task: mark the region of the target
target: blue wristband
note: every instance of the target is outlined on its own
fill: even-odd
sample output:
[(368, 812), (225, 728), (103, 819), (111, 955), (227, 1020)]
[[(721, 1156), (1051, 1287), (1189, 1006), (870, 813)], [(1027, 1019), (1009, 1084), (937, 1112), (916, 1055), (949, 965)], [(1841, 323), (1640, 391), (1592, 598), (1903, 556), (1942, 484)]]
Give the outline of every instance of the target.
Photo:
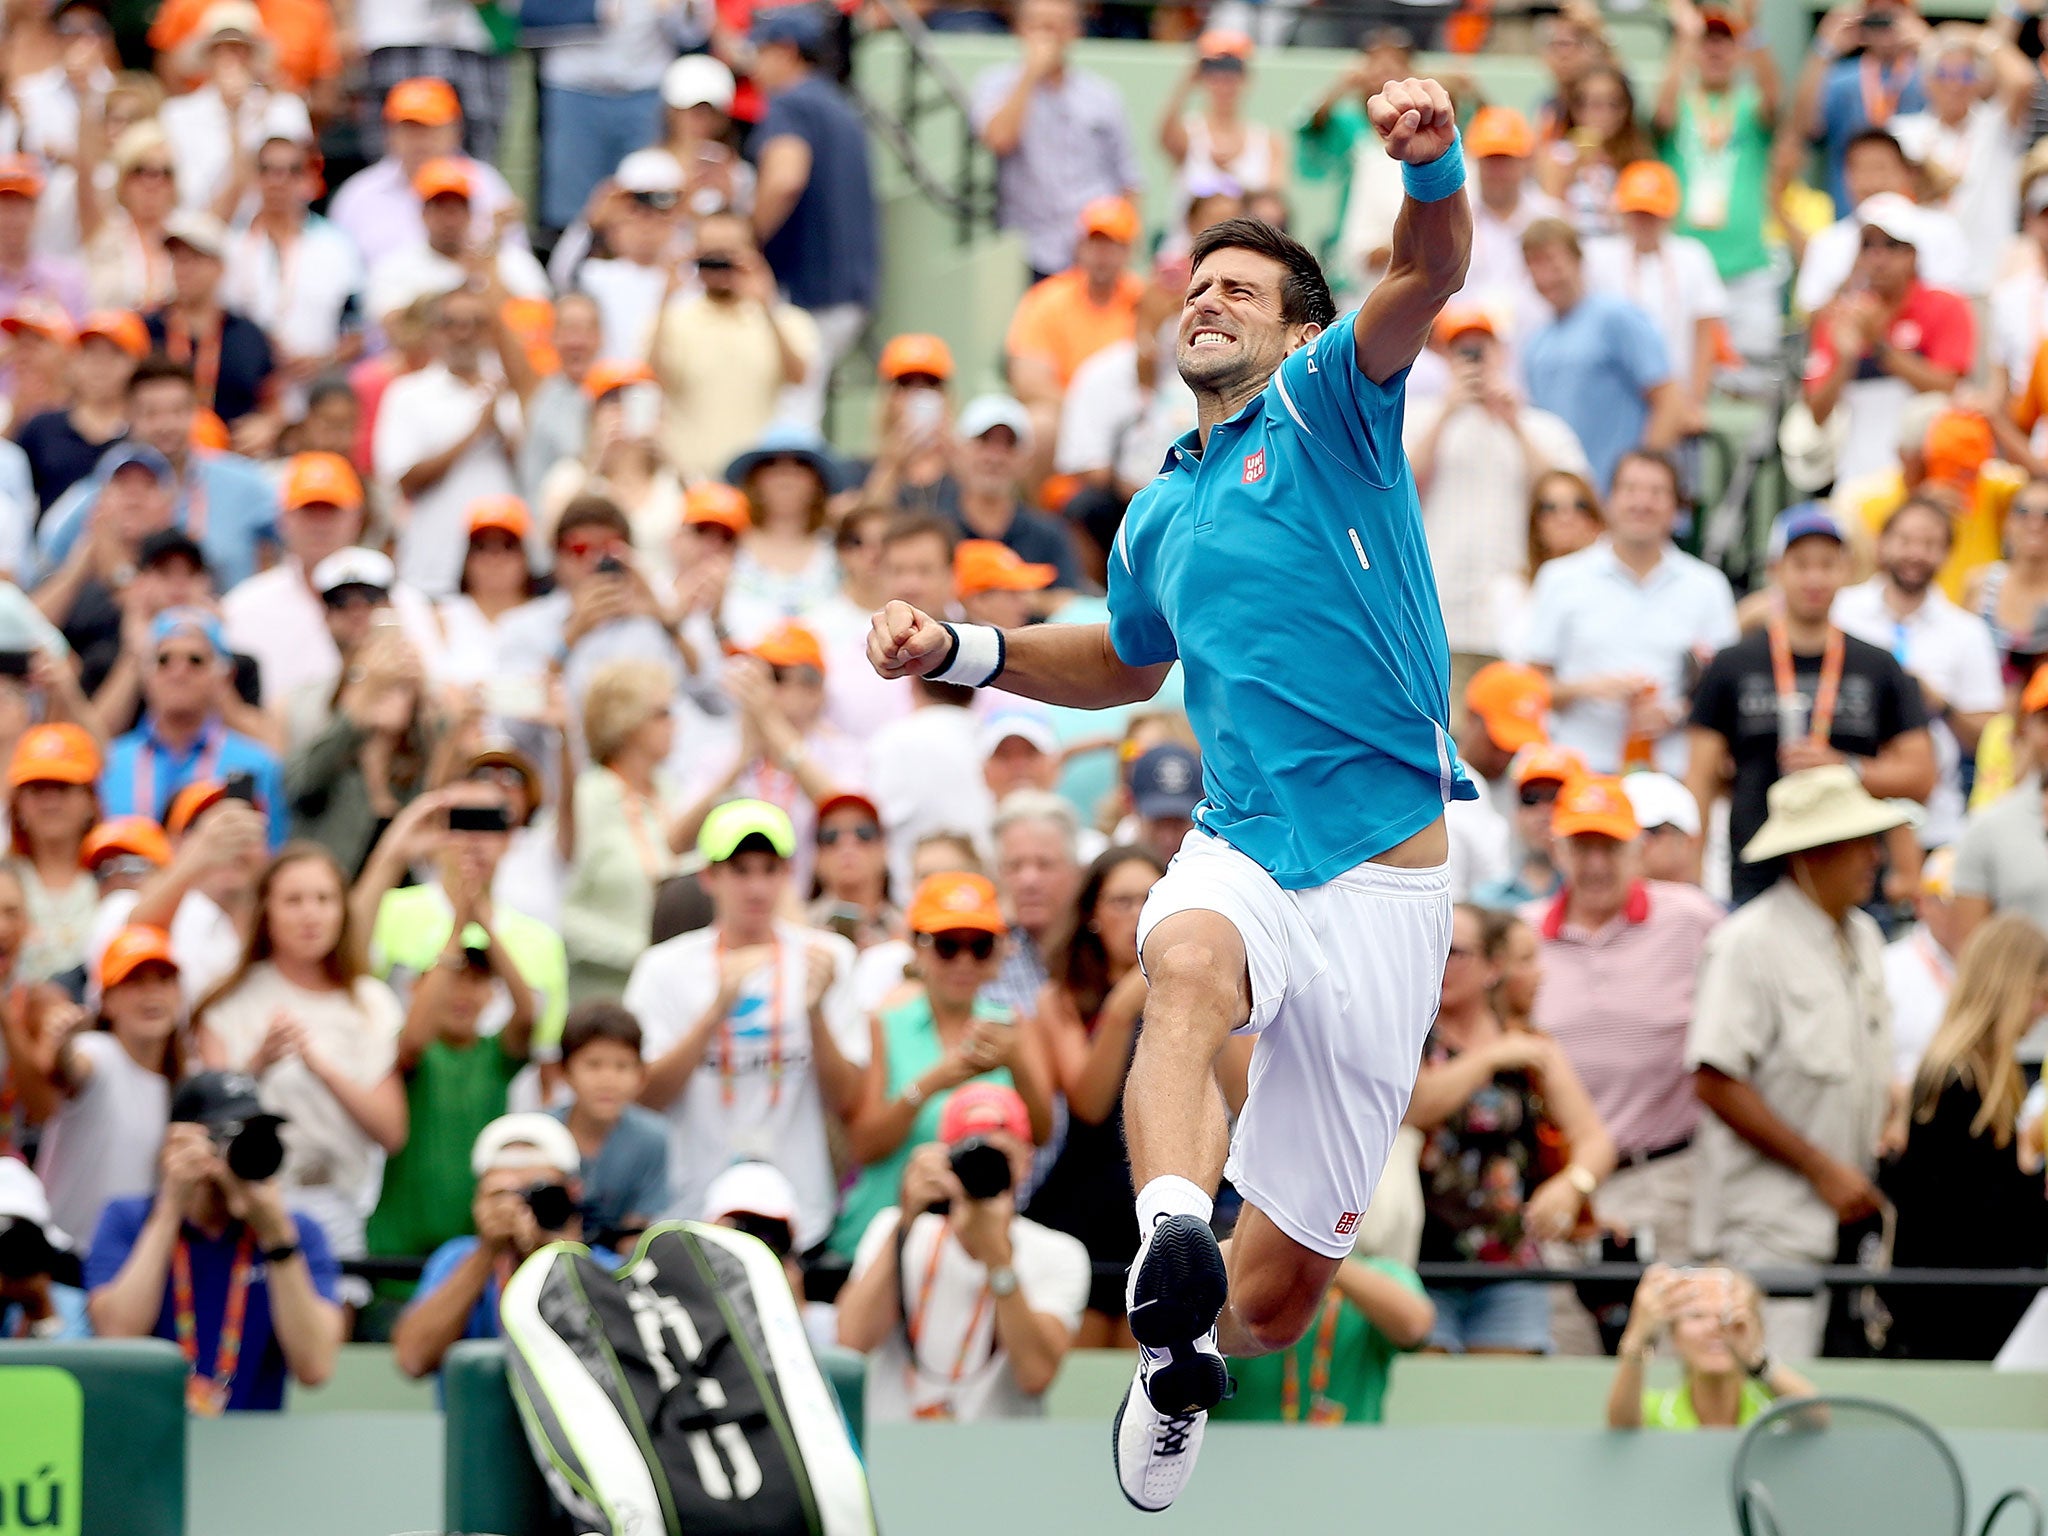
[(1434, 202), (1444, 199), (1461, 190), (1465, 186), (1466, 174), (1461, 138), (1454, 134), (1452, 144), (1436, 159), (1420, 166), (1403, 162), (1402, 178), (1407, 197), (1419, 202)]

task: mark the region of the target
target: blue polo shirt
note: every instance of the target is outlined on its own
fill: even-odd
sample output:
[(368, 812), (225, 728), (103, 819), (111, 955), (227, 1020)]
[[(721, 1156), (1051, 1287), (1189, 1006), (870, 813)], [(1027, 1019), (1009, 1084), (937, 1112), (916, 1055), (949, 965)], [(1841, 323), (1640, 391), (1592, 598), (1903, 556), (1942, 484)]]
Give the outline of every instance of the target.
[[(411, 1303), (413, 1307), (449, 1280), (457, 1268), (478, 1247), (479, 1239), (473, 1235), (464, 1235), (444, 1241), (426, 1261)], [(466, 1339), (494, 1339), (501, 1336), (499, 1313), (500, 1285), (494, 1274), (487, 1282), (483, 1293), (473, 1305), (466, 1320), (462, 1337)], [(616, 1269), (624, 1260), (607, 1248), (591, 1247), (590, 1256), (602, 1265)]]
[[(264, 1263), (258, 1256), (247, 1298), (241, 1354), (226, 1406), (231, 1411), (282, 1409), (289, 1370), (273, 1330)], [(231, 1223), (218, 1237), (211, 1237), (188, 1224), (181, 1229), (191, 1263), (194, 1329), (198, 1365), (210, 1373), (216, 1359), (220, 1331), (241, 1232), (240, 1223)], [(103, 1210), (84, 1266), (88, 1292), (110, 1284), (127, 1260), (146, 1222), (154, 1196), (114, 1198)], [(312, 1217), (294, 1212), (298, 1241), (318, 1295), (337, 1302), (340, 1271), (321, 1226)], [(167, 1272), (162, 1302), (152, 1336), (175, 1341), (177, 1336), (172, 1282)]]
[[(1826, 188), (1838, 211), (1851, 207), (1842, 176), (1848, 140), (1872, 125), (1865, 89), (1865, 58), (1840, 59), (1830, 65), (1823, 79), (1821, 106)], [(1879, 71), (1874, 60), (1869, 61), (1870, 97), (1879, 103), (1893, 97), (1891, 111), (1878, 126), (1891, 130), (1898, 117), (1927, 110), (1918, 57), (1910, 53), (1887, 74)]]
[(1183, 662), (1187, 712), (1202, 749), (1205, 798), (1194, 819), (1268, 870), (1284, 889), (1312, 888), (1405, 840), (1438, 819), (1447, 800), (1477, 798), (1460, 771), (1448, 733), (1448, 647), (1412, 474), (1400, 442), (1406, 370), (1382, 386), (1356, 366), (1353, 314), (1289, 356), (1263, 392), (1210, 434), (1206, 449), (1193, 431), (1174, 443), (1162, 472), (1132, 500), (1109, 560), (1110, 635), (1118, 655), (1130, 665)]
[[(218, 591), (225, 592), (257, 571), (259, 547), (276, 544), (279, 503), (276, 488), (252, 462), (236, 455), (192, 450), (185, 475), (178, 488), (173, 524), (191, 534), (201, 546)], [(103, 482), (98, 470), (66, 491), (42, 519), (37, 531), (38, 582), (61, 566), (85, 528)]]
[(1640, 444), (1650, 413), (1646, 393), (1672, 378), (1667, 351), (1655, 324), (1640, 307), (1619, 296), (1588, 291), (1578, 304), (1528, 339), (1521, 359), (1531, 404), (1561, 417), (1573, 430), (1584, 448), (1596, 487), (1604, 496), (1621, 455)]
[(801, 139), (810, 150), (810, 176), (784, 223), (762, 243), (763, 254), (792, 305), (809, 310), (849, 303), (872, 307), (879, 281), (879, 225), (868, 160), (868, 134), (863, 120), (844, 92), (823, 76), (813, 73), (771, 98), (748, 149), (757, 160), (766, 144), (784, 136)]
[(215, 720), (187, 750), (173, 749), (157, 736), (153, 719), (146, 714), (138, 727), (112, 742), (98, 787), (104, 816), (142, 815), (162, 823), (172, 798), (189, 783), (199, 778), (222, 779), (242, 771), (252, 775), (259, 804), (267, 816), (270, 849), (280, 849), (288, 833), (288, 812), (282, 771), (276, 757), (258, 741), (228, 729)]

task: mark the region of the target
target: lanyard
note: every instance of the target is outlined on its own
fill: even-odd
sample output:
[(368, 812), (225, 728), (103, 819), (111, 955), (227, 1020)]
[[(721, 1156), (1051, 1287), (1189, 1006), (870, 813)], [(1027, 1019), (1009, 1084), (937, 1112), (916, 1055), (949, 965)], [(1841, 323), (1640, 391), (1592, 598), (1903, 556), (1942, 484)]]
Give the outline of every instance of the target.
[[(1309, 1423), (1328, 1424), (1342, 1421), (1346, 1412), (1345, 1406), (1328, 1398), (1327, 1394), (1336, 1328), (1343, 1303), (1341, 1293), (1334, 1285), (1323, 1302), (1311, 1357), (1309, 1388)], [(1298, 1350), (1291, 1348), (1284, 1355), (1282, 1418), (1285, 1423), (1301, 1422), (1301, 1410)]]
[(1736, 116), (1734, 91), (1710, 94), (1695, 89), (1688, 98), (1690, 110), (1688, 116), (1693, 138), (1700, 149), (1709, 154), (1719, 154), (1727, 148), (1732, 139)]
[[(1810, 738), (1815, 746), (1828, 746), (1844, 662), (1845, 643), (1842, 631), (1830, 625), (1828, 632), (1810, 720)], [(1794, 667), (1782, 618), (1773, 618), (1768, 628), (1768, 633), (1775, 688), (1780, 702), (1797, 695)]]
[[(628, 833), (643, 871), (650, 883), (661, 881), (666, 872), (667, 862), (661, 855), (661, 847), (665, 837), (659, 804), (654, 797), (641, 794), (613, 770), (613, 776), (618, 779)], [(649, 826), (650, 818), (653, 824), (651, 833)]]
[[(146, 735), (136, 755), (133, 782), (133, 805), (136, 813), (159, 819), (165, 807), (156, 799), (156, 759), (159, 751), (153, 739)], [(225, 745), (226, 731), (217, 719), (210, 724), (202, 735), (198, 758), (191, 773), (183, 782), (188, 783), (214, 778)]]
[[(779, 1105), (783, 1073), (782, 1054), (782, 1014), (785, 974), (781, 941), (778, 936), (774, 941), (771, 964), (774, 978), (770, 1000), (767, 1025), (770, 1041), (770, 1107)], [(721, 1025), (720, 1048), (721, 1101), (729, 1108), (734, 1102), (736, 1086), (732, 1016), (730, 1010)], [(715, 951), (715, 960), (722, 963), (726, 946), (721, 932)]]
[(1866, 54), (1861, 60), (1859, 73), (1862, 101), (1867, 127), (1883, 128), (1894, 114), (1901, 94), (1911, 78), (1912, 66), (1909, 62), (1900, 68), (1896, 85), (1892, 84), (1889, 74), (1878, 66), (1875, 60)]
[[(942, 1224), (934, 1243), (919, 1290), (915, 1306), (906, 1322), (911, 1348), (911, 1370), (913, 1374), (921, 1370), (918, 1354), (929, 1303), (944, 1247), (950, 1234), (950, 1227)], [(984, 1281), (971, 1313), (946, 1379), (948, 1387), (957, 1385), (966, 1370), (967, 1359), (984, 1314), (993, 1298), (990, 1286)], [(932, 1411), (920, 1413), (920, 1417), (950, 1417), (950, 1409), (939, 1407)]]
[[(252, 223), (243, 238), (251, 282), (247, 312), (274, 335), (280, 330), (288, 308), (294, 298), (293, 275), (304, 241), (297, 233), (284, 240), (261, 231)], [(258, 291), (262, 282), (263, 265), (260, 260), (265, 244), (273, 251), (274, 278), (266, 293)]]
[(196, 394), (200, 405), (209, 410), (214, 408), (221, 365), (226, 313), (222, 311), (210, 335), (199, 339), (197, 361), (193, 359), (193, 338), (181, 312), (174, 308), (165, 313), (165, 351), (173, 360), (181, 363), (193, 362)]
[(199, 1417), (217, 1417), (226, 1409), (241, 1351), (247, 1302), (254, 1268), (255, 1236), (245, 1224), (238, 1242), (210, 1375), (199, 1370), (195, 1312), (188, 1242), (181, 1236), (174, 1251), (172, 1266), (174, 1321), (178, 1344), (190, 1370), (187, 1385), (187, 1408)]

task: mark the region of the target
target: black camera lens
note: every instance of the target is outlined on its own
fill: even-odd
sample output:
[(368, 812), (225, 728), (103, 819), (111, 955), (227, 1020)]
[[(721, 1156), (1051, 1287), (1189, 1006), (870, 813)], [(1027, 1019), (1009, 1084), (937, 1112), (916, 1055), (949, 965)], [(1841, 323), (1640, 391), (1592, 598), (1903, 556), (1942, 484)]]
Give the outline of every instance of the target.
[(725, 1220), (732, 1228), (755, 1238), (763, 1243), (780, 1259), (786, 1259), (793, 1250), (794, 1239), (791, 1227), (786, 1221), (744, 1212), (730, 1214)]
[(980, 1136), (965, 1138), (951, 1148), (949, 1156), (950, 1165), (968, 1197), (977, 1200), (989, 1199), (1011, 1188), (1012, 1180), (1009, 1158), (1001, 1148)]
[(738, 264), (729, 255), (715, 253), (703, 255), (697, 258), (696, 264), (700, 272), (723, 272), (735, 270)]
[(565, 1228), (576, 1214), (576, 1205), (566, 1186), (558, 1183), (536, 1183), (524, 1192), (524, 1197), (538, 1227), (545, 1231), (557, 1231)]
[(230, 1172), (245, 1182), (260, 1182), (274, 1176), (282, 1166), (284, 1150), (276, 1121), (262, 1119), (235, 1127), (227, 1134), (223, 1151), (226, 1164)]

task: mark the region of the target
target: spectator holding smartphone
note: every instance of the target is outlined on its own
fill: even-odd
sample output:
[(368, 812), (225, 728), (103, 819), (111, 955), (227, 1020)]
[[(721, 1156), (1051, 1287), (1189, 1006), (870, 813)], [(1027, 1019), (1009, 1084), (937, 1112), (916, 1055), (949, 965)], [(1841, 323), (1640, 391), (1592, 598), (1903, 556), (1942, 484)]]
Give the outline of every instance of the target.
[(920, 1419), (973, 1420), (1036, 1416), (1077, 1331), (1091, 1282), (1087, 1251), (1078, 1240), (1015, 1214), (1015, 1190), (1029, 1173), (1033, 1137), (1029, 1112), (1014, 1088), (981, 1082), (952, 1095), (936, 1127), (938, 1135), (902, 1160), (898, 1202), (876, 1212), (862, 1234), (851, 1277), (839, 1300), (839, 1343), (876, 1356), (865, 1409), (874, 1423)]
[[(1678, 1269), (1658, 1263), (1647, 1268), (1631, 1302), (1607, 1406), (1608, 1428), (1686, 1430), (1745, 1427), (1777, 1399), (1812, 1397), (1816, 1390), (1804, 1376), (1770, 1357), (1763, 1346), (1762, 1292), (1750, 1276), (1726, 1268)], [(1645, 1368), (1660, 1337), (1666, 1334), (1683, 1371), (1679, 1387), (1654, 1391), (1645, 1386)]]
[(1791, 130), (1823, 148), (1828, 192), (1838, 209), (1850, 208), (1843, 180), (1843, 164), (1850, 141), (1866, 129), (1886, 129), (1897, 115), (1924, 112), (1927, 103), (1921, 79), (1920, 50), (1930, 29), (1907, 0), (1852, 0), (1829, 11), (1818, 27), (1795, 89)]

